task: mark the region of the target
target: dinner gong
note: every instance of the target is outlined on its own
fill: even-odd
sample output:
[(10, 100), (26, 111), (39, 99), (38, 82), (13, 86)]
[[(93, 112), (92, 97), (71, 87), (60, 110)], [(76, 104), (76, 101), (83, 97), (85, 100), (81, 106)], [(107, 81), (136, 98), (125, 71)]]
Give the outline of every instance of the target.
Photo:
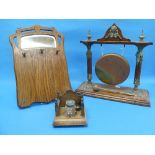
[(121, 83), (125, 81), (128, 77), (130, 71), (130, 67), (128, 62), (125, 58), (118, 54), (113, 53), (109, 53), (104, 55), (96, 62), (95, 69), (95, 71), (98, 78), (103, 82), (107, 84), (114, 85), (120, 84)]
[[(87, 40), (83, 40), (79, 42), (83, 43), (86, 47), (87, 49), (86, 53), (87, 63), (87, 81), (85, 81), (80, 85), (76, 91), (79, 95), (80, 94), (97, 98), (121, 102), (144, 106), (150, 106), (149, 95), (148, 91), (144, 89), (139, 89), (142, 68), (143, 56), (143, 50), (146, 46), (153, 45), (153, 43), (144, 41), (144, 34), (143, 30), (141, 34), (139, 37), (139, 41), (132, 41), (128, 38), (124, 37), (124, 36), (120, 28), (114, 23), (106, 30), (104, 36), (101, 37), (95, 40), (92, 40), (92, 37), (90, 32), (88, 33)], [(92, 46), (95, 45), (102, 45), (100, 46), (109, 45), (123, 45), (122, 51), (122, 55), (119, 54), (114, 51), (105, 54), (100, 58), (97, 61), (94, 66), (96, 74), (98, 78), (103, 83), (98, 83), (94, 81), (93, 80), (93, 55)], [(137, 48), (136, 58), (135, 62), (133, 61), (135, 64), (134, 79), (133, 83), (134, 85), (133, 89), (132, 87), (121, 86), (117, 87), (115, 86), (123, 82), (128, 78), (130, 70), (130, 67), (128, 61), (123, 56), (124, 50), (126, 46), (136, 46)]]

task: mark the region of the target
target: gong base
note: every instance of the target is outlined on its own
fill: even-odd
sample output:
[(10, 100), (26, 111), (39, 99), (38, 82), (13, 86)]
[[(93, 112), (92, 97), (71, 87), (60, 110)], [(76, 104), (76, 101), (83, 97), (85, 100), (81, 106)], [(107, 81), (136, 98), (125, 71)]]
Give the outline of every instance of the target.
[(150, 106), (149, 95), (148, 91), (143, 89), (135, 89), (127, 87), (118, 87), (107, 85), (88, 82), (85, 82), (80, 85), (80, 87), (75, 91), (79, 94), (87, 96), (109, 100), (115, 101), (132, 104), (136, 105), (145, 106), (149, 107)]
[(56, 115), (53, 123), (54, 128), (55, 127), (66, 126), (86, 126), (87, 124), (85, 113), (85, 111), (83, 108), (83, 115), (81, 115), (81, 110), (76, 112), (76, 115), (73, 117), (66, 117), (64, 114), (64, 108), (60, 108), (60, 112), (59, 110), (60, 113), (57, 117)]

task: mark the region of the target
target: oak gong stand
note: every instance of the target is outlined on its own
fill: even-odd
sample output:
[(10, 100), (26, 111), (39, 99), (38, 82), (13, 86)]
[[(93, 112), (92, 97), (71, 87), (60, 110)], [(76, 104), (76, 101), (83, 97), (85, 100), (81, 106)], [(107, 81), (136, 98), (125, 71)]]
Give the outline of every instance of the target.
[[(140, 78), (142, 65), (143, 57), (143, 50), (146, 46), (150, 45), (154, 45), (153, 44), (152, 42), (145, 42), (144, 40), (144, 36), (143, 31), (138, 42), (136, 41), (131, 41), (130, 39), (124, 38), (120, 28), (115, 24), (114, 24), (106, 31), (105, 36), (96, 40), (95, 41), (91, 40), (91, 36), (89, 32), (88, 37), (89, 38), (85, 41), (79, 41), (88, 47), (87, 48), (87, 54), (86, 52), (87, 60), (87, 81), (81, 84), (79, 88), (76, 91), (77, 93), (88, 96), (110, 100), (122, 102), (139, 105), (144, 106), (150, 106), (149, 95), (148, 91), (144, 89), (139, 89), (138, 87), (140, 84)], [(101, 84), (93, 83), (92, 80), (92, 55), (91, 46), (95, 44), (100, 44), (98, 45), (108, 44), (112, 44), (116, 45), (118, 44), (126, 46), (127, 45), (134, 45), (138, 48), (136, 55), (136, 62), (134, 80), (134, 88), (124, 87), (116, 87), (115, 85), (111, 85), (107, 83), (105, 84)], [(103, 62), (102, 67), (104, 67), (104, 63)], [(103, 79), (105, 78), (103, 75)]]

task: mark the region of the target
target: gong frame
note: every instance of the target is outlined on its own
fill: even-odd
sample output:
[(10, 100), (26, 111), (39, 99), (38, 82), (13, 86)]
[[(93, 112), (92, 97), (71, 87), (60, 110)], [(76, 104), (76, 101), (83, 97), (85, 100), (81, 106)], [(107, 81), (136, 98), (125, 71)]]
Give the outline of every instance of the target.
[[(120, 28), (115, 24), (114, 24), (109, 28), (108, 29), (103, 37), (96, 40), (91, 40), (91, 35), (89, 31), (88, 35), (88, 39), (84, 41), (80, 41), (80, 43), (82, 43), (86, 46), (87, 50), (86, 54), (87, 60), (87, 82), (82, 83), (78, 89), (77, 88), (76, 92), (84, 95), (89, 96), (106, 99), (111, 100), (128, 103), (144, 106), (150, 106), (149, 95), (148, 91), (143, 89), (139, 89), (141, 73), (143, 58), (143, 50), (146, 46), (153, 45), (153, 43), (151, 42), (146, 42), (144, 41), (144, 37), (143, 30), (141, 36), (139, 37), (140, 41), (132, 41), (129, 39), (124, 37)], [(105, 90), (97, 92), (93, 89), (93, 86), (96, 85), (100, 88), (104, 88), (104, 85), (92, 83), (92, 55), (91, 46), (95, 44), (100, 45), (107, 44), (111, 44), (118, 45), (116, 44), (124, 45), (124, 47), (127, 45), (133, 45), (137, 47), (136, 60), (135, 72), (134, 77), (134, 88), (124, 87), (116, 88), (116, 90), (112, 90), (110, 86), (107, 93)], [(127, 95), (129, 94), (120, 95), (120, 91), (128, 91), (126, 92), (131, 91), (135, 94), (133, 97)], [(109, 93), (110, 90), (110, 95)]]

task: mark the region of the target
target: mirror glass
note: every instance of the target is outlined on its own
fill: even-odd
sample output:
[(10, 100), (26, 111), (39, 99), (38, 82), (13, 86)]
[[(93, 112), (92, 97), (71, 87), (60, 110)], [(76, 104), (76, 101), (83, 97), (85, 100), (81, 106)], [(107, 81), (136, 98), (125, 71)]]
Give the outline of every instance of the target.
[(36, 48), (47, 47), (56, 48), (56, 41), (55, 37), (48, 35), (33, 35), (29, 36), (25, 36), (21, 38), (21, 47), (22, 49), (31, 48)]

